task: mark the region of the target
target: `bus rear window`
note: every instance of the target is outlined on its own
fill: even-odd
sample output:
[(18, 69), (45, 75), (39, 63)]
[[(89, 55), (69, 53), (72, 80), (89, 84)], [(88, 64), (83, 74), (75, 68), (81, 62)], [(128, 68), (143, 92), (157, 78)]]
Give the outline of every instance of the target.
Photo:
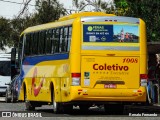
[(108, 25), (104, 24), (83, 24), (83, 42), (118, 42), (135, 43), (139, 43), (139, 28), (137, 24), (120, 24), (122, 25), (118, 24), (114, 25), (106, 24)]

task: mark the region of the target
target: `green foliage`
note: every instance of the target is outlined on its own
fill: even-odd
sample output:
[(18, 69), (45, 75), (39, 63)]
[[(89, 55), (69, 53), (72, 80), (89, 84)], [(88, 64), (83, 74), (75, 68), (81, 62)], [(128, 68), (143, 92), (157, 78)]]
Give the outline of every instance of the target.
[[(147, 41), (160, 41), (160, 37), (159, 33), (160, 27), (160, 21), (159, 23), (160, 17), (160, 1), (158, 0), (126, 0), (127, 6), (127, 10), (123, 13), (126, 13), (123, 15), (127, 16), (136, 17), (143, 19), (145, 21), (147, 30)], [(117, 10), (123, 7), (119, 3), (125, 0), (115, 0)]]
[(60, 4), (57, 0), (36, 0), (36, 4), (37, 8), (36, 6), (37, 13), (35, 13), (33, 20), (35, 20), (36, 23), (41, 24), (53, 21), (58, 20), (61, 15), (65, 15), (65, 11), (66, 11), (63, 6), (64, 5)]
[(0, 17), (0, 32), (1, 30), (0, 35), (0, 49), (2, 50), (6, 49), (3, 47), (7, 45), (8, 44), (9, 46), (11, 42), (10, 38), (10, 34), (9, 34), (11, 31), (10, 20), (8, 20), (2, 17)]

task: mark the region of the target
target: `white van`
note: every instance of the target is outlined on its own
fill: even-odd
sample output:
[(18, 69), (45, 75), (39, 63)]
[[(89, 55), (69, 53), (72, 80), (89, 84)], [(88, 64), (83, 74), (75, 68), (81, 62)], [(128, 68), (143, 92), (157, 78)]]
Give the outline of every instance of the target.
[(8, 85), (5, 85), (11, 81), (11, 54), (10, 53), (8, 54), (0, 54), (0, 96), (6, 95), (5, 94), (7, 86)]

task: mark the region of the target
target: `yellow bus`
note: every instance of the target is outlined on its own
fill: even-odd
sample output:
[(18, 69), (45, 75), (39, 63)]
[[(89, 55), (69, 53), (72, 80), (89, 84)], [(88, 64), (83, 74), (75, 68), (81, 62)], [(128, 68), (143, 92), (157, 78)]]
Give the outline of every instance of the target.
[(135, 103), (145, 103), (147, 99), (146, 85), (147, 81), (147, 68), (146, 37), (145, 22), (139, 18), (126, 17), (116, 16), (112, 14), (107, 14), (100, 12), (83, 12), (81, 13), (72, 14), (61, 18), (58, 21), (40, 25), (27, 28), (21, 35), (19, 46), (19, 65), (21, 78), (19, 81), (19, 94), (18, 99), (26, 102), (26, 109), (31, 110), (42, 105), (47, 104), (53, 105), (54, 112), (58, 113), (71, 110), (75, 106), (79, 106), (80, 110), (85, 110), (94, 105), (104, 105), (104, 107), (107, 112), (111, 111), (118, 112), (123, 110), (124, 105)]

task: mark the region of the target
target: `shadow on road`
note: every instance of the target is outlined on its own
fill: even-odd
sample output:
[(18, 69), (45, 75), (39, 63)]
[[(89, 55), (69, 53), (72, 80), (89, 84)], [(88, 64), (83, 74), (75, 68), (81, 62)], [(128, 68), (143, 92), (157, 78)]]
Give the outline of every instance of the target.
[(129, 112), (130, 113), (134, 114), (133, 113), (137, 114), (138, 113), (143, 114), (141, 113), (150, 114), (160, 114), (160, 107), (150, 106), (126, 106), (124, 110), (123, 114), (117, 113), (106, 113), (104, 109), (104, 107), (93, 107), (91, 108), (87, 111), (82, 111), (78, 108), (74, 108), (73, 111), (68, 114), (63, 114), (55, 115), (52, 108), (48, 109), (43, 109), (43, 107), (39, 109), (36, 109), (37, 112), (40, 112), (45, 113), (46, 118), (47, 117), (51, 117), (52, 115), (55, 116), (74, 116), (72, 117), (76, 116), (74, 117), (82, 116), (86, 116), (90, 117), (88, 116), (94, 117), (94, 116), (98, 117), (99, 115), (100, 117), (107, 116), (111, 116), (109, 117), (114, 116), (129, 116)]

